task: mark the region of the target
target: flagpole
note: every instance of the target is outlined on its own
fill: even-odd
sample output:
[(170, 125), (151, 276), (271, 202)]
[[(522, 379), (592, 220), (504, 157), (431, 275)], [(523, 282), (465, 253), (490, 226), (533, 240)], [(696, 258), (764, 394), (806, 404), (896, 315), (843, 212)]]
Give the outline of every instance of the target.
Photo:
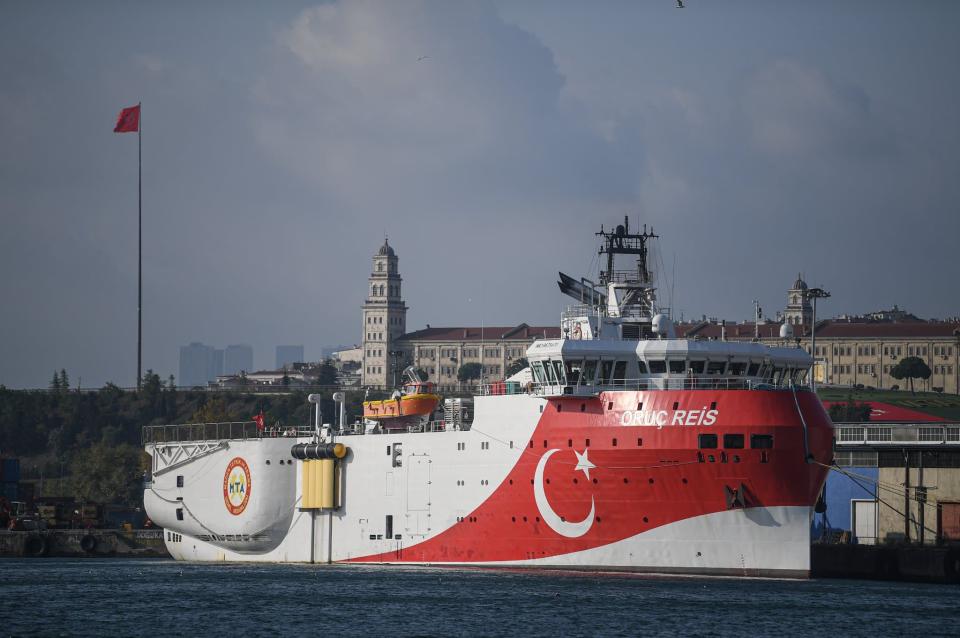
[(139, 112), (139, 120), (137, 129), (138, 135), (138, 319), (137, 388), (138, 392), (141, 388), (142, 372), (142, 143), (141, 139), (142, 123), (142, 110), (141, 103), (138, 102)]

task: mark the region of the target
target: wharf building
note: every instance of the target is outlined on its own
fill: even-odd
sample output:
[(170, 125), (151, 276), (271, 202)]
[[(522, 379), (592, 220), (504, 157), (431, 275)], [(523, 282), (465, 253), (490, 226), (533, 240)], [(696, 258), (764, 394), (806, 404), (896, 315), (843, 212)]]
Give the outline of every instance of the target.
[[(930, 379), (914, 381), (916, 390), (960, 394), (960, 321), (923, 321), (895, 306), (892, 310), (874, 312), (862, 317), (843, 317), (816, 321), (815, 352), (811, 351), (811, 338), (813, 314), (807, 294), (808, 285), (799, 277), (787, 294), (787, 304), (782, 316), (783, 322), (791, 325), (793, 337), (790, 341), (804, 348), (814, 356), (814, 378), (818, 383), (828, 385), (886, 389), (898, 386), (903, 389), (909, 385), (909, 380), (898, 380), (891, 376), (891, 369), (905, 357), (917, 357), (925, 361), (931, 371)], [(741, 323), (703, 321), (678, 325), (678, 336), (694, 339), (756, 340), (767, 343), (784, 342), (780, 337), (781, 322)]]
[(484, 382), (503, 379), (510, 363), (525, 356), (526, 349), (536, 338), (560, 338), (560, 327), (534, 327), (524, 323), (507, 327), (486, 326), (476, 327), (431, 327), (408, 333), (406, 316), (408, 308), (402, 297), (402, 279), (399, 273), (397, 255), (386, 239), (373, 258), (373, 268), (368, 280), (368, 295), (362, 307), (363, 337), (360, 349), (362, 354), (361, 385), (369, 387), (392, 387), (401, 381), (400, 374), (407, 365), (413, 365), (427, 373), (427, 378), (442, 388), (458, 386), (458, 370), (467, 363), (480, 364)]

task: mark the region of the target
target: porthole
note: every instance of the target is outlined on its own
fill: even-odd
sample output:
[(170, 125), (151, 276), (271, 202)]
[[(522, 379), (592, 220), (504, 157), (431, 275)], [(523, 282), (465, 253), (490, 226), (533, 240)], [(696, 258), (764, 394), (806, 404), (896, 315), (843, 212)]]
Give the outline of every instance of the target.
[(580, 411), (583, 412), (585, 412), (586, 407), (585, 403), (581, 403), (580, 407)]
[(647, 523), (648, 521), (648, 517), (646, 516), (644, 516), (642, 520), (643, 520), (644, 523)]
[(629, 481), (628, 478), (623, 478), (623, 482), (624, 484), (628, 484)]
[(598, 479), (594, 478), (593, 480), (592, 478), (592, 482), (595, 484), (599, 483), (598, 482)]
[(682, 478), (682, 482), (683, 484), (687, 484), (688, 483), (688, 479), (686, 478)]
[(611, 401), (608, 402), (608, 406), (607, 408), (608, 410), (612, 410), (613, 408), (613, 402)]
[(648, 481), (649, 484), (654, 484), (654, 482), (655, 482), (653, 478), (649, 478)]
[(679, 406), (679, 402), (677, 401), (676, 400), (673, 404), (673, 405), (672, 409), (675, 411), (677, 410)]
[(574, 484), (578, 484), (578, 480), (577, 478), (573, 478), (573, 482)]
[(271, 463), (270, 459), (266, 460), (266, 465), (270, 465)]

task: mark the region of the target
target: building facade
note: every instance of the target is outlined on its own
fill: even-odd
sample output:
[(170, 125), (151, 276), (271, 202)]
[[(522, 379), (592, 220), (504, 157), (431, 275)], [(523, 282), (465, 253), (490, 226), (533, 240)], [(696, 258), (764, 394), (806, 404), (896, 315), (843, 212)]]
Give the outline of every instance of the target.
[(304, 346), (300, 345), (281, 345), (276, 347), (276, 368), (280, 369), (291, 366), (295, 363), (304, 363)]
[(224, 357), (223, 374), (228, 375), (235, 375), (244, 372), (253, 372), (253, 348), (249, 345), (243, 344), (227, 345), (224, 351)]
[(373, 268), (368, 280), (368, 295), (362, 308), (363, 335), (362, 348), (364, 354), (361, 372), (361, 383), (365, 386), (384, 386), (393, 385), (393, 370), (400, 365), (400, 359), (404, 356), (397, 343), (406, 330), (407, 307), (402, 298), (402, 280), (398, 268), (398, 258), (386, 239), (373, 258)]
[(180, 347), (179, 358), (179, 372), (178, 381), (180, 386), (204, 386), (223, 372), (224, 351), (198, 342), (193, 342), (188, 345)]

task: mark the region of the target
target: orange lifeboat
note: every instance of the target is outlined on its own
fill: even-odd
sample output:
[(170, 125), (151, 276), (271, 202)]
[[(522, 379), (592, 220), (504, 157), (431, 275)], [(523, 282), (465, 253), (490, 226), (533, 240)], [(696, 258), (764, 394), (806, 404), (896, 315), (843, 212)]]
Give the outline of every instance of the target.
[(405, 385), (402, 393), (397, 393), (389, 399), (369, 401), (363, 402), (363, 414), (364, 418), (375, 420), (408, 417), (418, 417), (431, 414), (436, 407), (440, 400), (439, 395), (433, 393), (433, 383), (423, 382), (418, 379), (413, 382)]

